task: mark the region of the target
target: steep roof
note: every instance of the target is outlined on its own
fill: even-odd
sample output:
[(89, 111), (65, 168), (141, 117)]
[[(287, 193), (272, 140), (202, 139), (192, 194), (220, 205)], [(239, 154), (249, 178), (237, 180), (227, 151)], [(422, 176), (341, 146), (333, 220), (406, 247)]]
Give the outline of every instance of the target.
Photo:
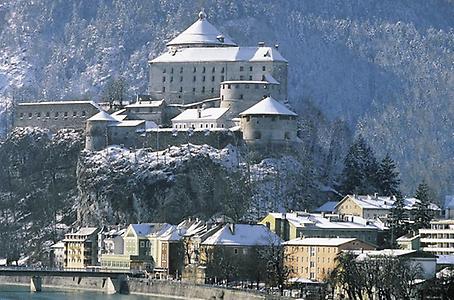
[(90, 121), (97, 121), (114, 122), (118, 122), (116, 119), (106, 112), (104, 111), (100, 111), (100, 112), (96, 114), (87, 120)]
[(234, 61), (253, 62), (262, 62), (277, 61), (288, 62), (279, 52), (276, 48), (272, 47), (221, 47), (223, 48), (215, 47), (199, 47), (197, 48), (183, 48), (171, 50), (164, 53), (151, 61), (153, 63), (182, 62), (230, 62)]
[(338, 201), (328, 201), (326, 202), (315, 210), (315, 212), (332, 212), (334, 211), (336, 206), (338, 203)]
[(216, 120), (223, 116), (226, 112), (227, 112), (228, 108), (206, 108), (208, 109), (204, 109), (200, 110), (201, 115), (199, 119), (198, 114), (198, 109), (188, 109), (184, 111), (180, 114), (171, 120), (174, 121), (180, 121), (201, 120)]
[[(348, 195), (342, 200), (337, 204), (337, 206), (345, 200), (349, 198), (353, 200), (356, 203), (363, 208), (370, 209), (392, 209), (395, 199), (391, 197), (378, 196), (362, 195), (354, 196), (356, 195)], [(416, 208), (416, 203), (420, 201), (419, 199), (409, 197), (403, 199), (404, 209), (411, 210)], [(434, 210), (441, 210), (436, 204), (431, 203), (429, 206), (429, 209)]]
[(248, 109), (239, 114), (240, 116), (245, 115), (278, 115), (297, 116), (297, 114), (291, 111), (284, 105), (278, 101), (271, 97), (267, 97)]
[(237, 46), (232, 40), (225, 36), (215, 27), (211, 23), (206, 20), (206, 15), (203, 11), (199, 13), (199, 19), (167, 44), (167, 46), (216, 46), (220, 47), (227, 46)]
[(274, 244), (281, 244), (281, 239), (277, 235), (272, 232), (264, 225), (252, 224), (228, 224), (206, 239), (201, 245), (213, 245), (236, 246), (266, 246)]
[(337, 246), (357, 240), (356, 238), (297, 238), (292, 240), (291, 240), (284, 243), (284, 245), (291, 245), (310, 246)]

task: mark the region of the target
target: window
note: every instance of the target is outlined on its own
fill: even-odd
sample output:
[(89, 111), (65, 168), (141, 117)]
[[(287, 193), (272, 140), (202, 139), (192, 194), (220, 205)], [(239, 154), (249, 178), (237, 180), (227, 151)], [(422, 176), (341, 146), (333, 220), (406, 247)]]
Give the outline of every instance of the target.
[(180, 87), (179, 91), (180, 93), (183, 92), (183, 87)]
[(144, 246), (144, 241), (140, 241), (140, 247), (144, 247), (145, 245)]
[(191, 90), (194, 92), (196, 91), (195, 87)]
[(166, 81), (166, 77), (164, 76), (163, 75), (162, 82), (165, 82)]
[(262, 66), (262, 71), (266, 71), (266, 66)]
[(215, 76), (212, 76), (212, 80), (210, 81), (214, 82), (215, 80)]
[(243, 94), (240, 94), (240, 99), (243, 99)]
[(244, 71), (244, 67), (242, 66), (240, 66), (240, 71)]
[(251, 65), (249, 68), (249, 71), (253, 71), (253, 67)]
[(85, 116), (86, 114), (86, 112), (84, 111), (82, 111), (82, 116)]
[(163, 85), (162, 90), (162, 92), (165, 92), (165, 87)]
[(238, 254), (238, 249), (236, 248), (234, 248), (234, 254)]
[(231, 85), (229, 83), (227, 86), (228, 89), (231, 89)]
[(29, 118), (32, 118), (33, 113), (32, 115), (31, 111), (28, 115)]
[(214, 93), (214, 88), (211, 88), (211, 93)]
[(252, 81), (252, 75), (250, 75), (249, 78), (250, 81)]
[(240, 80), (244, 80), (244, 76), (242, 75), (240, 75)]
[(193, 73), (196, 73), (197, 69), (196, 71), (196, 67), (193, 68)]
[(173, 82), (173, 76), (170, 77), (170, 82)]
[(50, 112), (46, 112), (46, 117), (49, 118), (50, 116)]
[(41, 117), (41, 113), (39, 111), (37, 114), (38, 119), (39, 118)]
[(224, 67), (222, 67), (221, 72), (222, 73), (224, 73)]
[(221, 82), (225, 81), (224, 80), (224, 76), (222, 74), (221, 78)]
[(180, 73), (183, 73), (183, 67), (180, 67)]
[(64, 112), (64, 117), (67, 117), (68, 116), (68, 112)]
[(205, 87), (203, 85), (202, 89), (202, 93), (205, 93)]
[(73, 117), (76, 117), (77, 116), (77, 112), (75, 111), (73, 111)]
[(196, 76), (193, 76), (193, 82), (197, 81), (196, 80)]
[(215, 73), (215, 67), (212, 68), (212, 73)]
[(164, 68), (163, 71), (163, 73), (166, 73), (166, 68)]
[(183, 76), (180, 76), (180, 82), (183, 82)]
[(311, 268), (315, 267), (315, 262), (314, 261), (310, 261), (310, 266)]
[(202, 76), (202, 81), (205, 82), (206, 77), (204, 76)]
[(173, 74), (174, 70), (175, 69), (171, 68), (171, 72), (169, 73)]
[(204, 67), (203, 66), (202, 73), (205, 73), (206, 72), (206, 68)]

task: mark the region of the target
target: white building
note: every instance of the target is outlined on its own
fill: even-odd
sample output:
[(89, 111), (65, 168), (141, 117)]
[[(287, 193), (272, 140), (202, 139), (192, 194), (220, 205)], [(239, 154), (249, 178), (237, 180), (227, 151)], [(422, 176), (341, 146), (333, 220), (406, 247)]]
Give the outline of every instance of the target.
[(231, 120), (225, 117), (228, 110), (228, 108), (209, 108), (201, 109), (188, 109), (184, 111), (176, 117), (172, 119), (172, 127), (176, 129), (207, 129), (226, 128), (231, 126)]
[(421, 250), (435, 254), (440, 255), (454, 255), (454, 219), (450, 219), (448, 220), (437, 220), (431, 221), (430, 225), (430, 229), (420, 229), (419, 231), (421, 247)]
[(50, 247), (51, 249), (51, 267), (53, 267), (59, 269), (63, 269), (65, 265), (65, 246), (63, 241), (59, 241)]
[(236, 80), (263, 81), (269, 74), (280, 83), (279, 90), (279, 99), (287, 99), (287, 61), (279, 52), (277, 47), (265, 47), (263, 43), (256, 47), (240, 47), (217, 29), (207, 20), (205, 13), (201, 12), (197, 21), (167, 44), (168, 50), (158, 57), (150, 61), (150, 69), (149, 92), (152, 98), (158, 100), (165, 99), (168, 103), (187, 104), (211, 98), (219, 98), (219, 87), (222, 82)]

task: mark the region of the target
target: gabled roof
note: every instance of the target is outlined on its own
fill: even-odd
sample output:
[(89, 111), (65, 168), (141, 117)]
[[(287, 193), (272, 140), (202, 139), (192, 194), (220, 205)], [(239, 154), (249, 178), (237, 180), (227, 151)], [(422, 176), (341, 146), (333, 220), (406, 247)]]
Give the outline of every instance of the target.
[(266, 226), (257, 224), (227, 224), (205, 240), (201, 245), (210, 245), (239, 246), (267, 246), (275, 244), (280, 244), (282, 241), (277, 235), (269, 230)]
[[(348, 195), (343, 199), (335, 206), (337, 207), (347, 199), (351, 199), (362, 208), (371, 209), (391, 209), (395, 201), (395, 198), (391, 197), (378, 196), (362, 195)], [(403, 199), (404, 209), (411, 210), (416, 208), (416, 203), (421, 200), (412, 197), (408, 197)], [(441, 210), (436, 204), (431, 203), (429, 206), (429, 209), (434, 210)]]
[(106, 112), (104, 111), (100, 111), (100, 112), (96, 114), (87, 120), (90, 121), (97, 121), (114, 122), (118, 122), (117, 120)]
[(271, 97), (267, 97), (248, 109), (239, 114), (240, 116), (245, 115), (280, 115), (293, 116), (297, 116), (297, 114), (291, 111), (283, 104)]
[(215, 47), (199, 47), (197, 48), (182, 48), (168, 51), (159, 56), (151, 61), (151, 63), (187, 62), (231, 62), (235, 61), (250, 62), (268, 62), (275, 61), (288, 62), (275, 47), (221, 47), (223, 48)]
[(200, 112), (201, 115), (199, 119), (198, 114), (199, 109), (188, 109), (184, 111), (180, 114), (171, 120), (174, 122), (178, 122), (196, 120), (202, 120), (206, 121), (211, 120), (216, 120), (220, 118), (227, 112), (228, 108), (209, 108), (205, 109), (201, 109)]
[(322, 205), (315, 210), (315, 212), (332, 212), (334, 211), (336, 206), (338, 203), (338, 201), (328, 201)]
[(225, 36), (215, 27), (211, 23), (206, 20), (206, 15), (203, 11), (199, 13), (199, 19), (167, 44), (167, 46), (222, 46), (237, 46), (232, 40)]

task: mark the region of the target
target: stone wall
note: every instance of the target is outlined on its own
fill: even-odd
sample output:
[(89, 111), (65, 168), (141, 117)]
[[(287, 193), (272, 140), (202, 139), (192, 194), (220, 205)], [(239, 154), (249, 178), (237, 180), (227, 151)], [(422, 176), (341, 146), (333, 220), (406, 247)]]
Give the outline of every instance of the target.
[[(233, 289), (209, 286), (207, 285), (198, 285), (173, 281), (153, 280), (134, 278), (129, 278), (127, 282), (128, 286), (129, 294), (141, 294), (153, 296), (161, 296), (174, 297), (180, 299), (214, 299), (233, 300), (242, 299), (247, 300), (270, 299), (270, 300), (277, 299), (289, 299), (283, 297), (268, 295), (254, 291), (242, 291)], [(52, 288), (88, 290), (106, 292), (107, 278), (98, 278), (88, 277), (84, 278), (72, 277), (42, 277), (42, 290), (45, 291), (47, 287)], [(29, 285), (31, 276), (0, 276), (0, 284), (6, 284)]]

